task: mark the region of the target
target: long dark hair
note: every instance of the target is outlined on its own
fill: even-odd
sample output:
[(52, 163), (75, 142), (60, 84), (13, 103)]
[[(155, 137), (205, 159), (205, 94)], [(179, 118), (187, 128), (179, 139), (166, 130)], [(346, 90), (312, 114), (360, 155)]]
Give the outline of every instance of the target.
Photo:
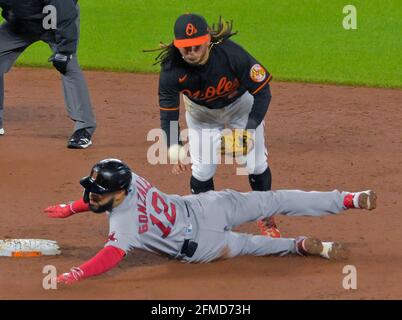
[[(211, 36), (211, 43), (210, 47), (221, 43), (238, 33), (233, 31), (233, 20), (229, 21), (223, 21), (221, 15), (217, 24), (213, 24), (209, 29), (209, 32)], [(182, 59), (179, 50), (174, 46), (172, 41), (170, 44), (165, 44), (162, 42), (160, 42), (160, 47), (156, 49), (148, 50), (143, 50), (143, 52), (155, 52), (160, 51), (158, 55), (155, 57), (155, 61), (153, 65), (159, 64), (163, 67), (167, 65), (170, 62), (176, 59)]]

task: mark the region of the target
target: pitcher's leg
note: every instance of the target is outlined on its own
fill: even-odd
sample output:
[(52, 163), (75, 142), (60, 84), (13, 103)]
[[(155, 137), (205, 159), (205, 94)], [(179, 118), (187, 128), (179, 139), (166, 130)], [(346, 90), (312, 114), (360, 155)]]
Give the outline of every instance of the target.
[(236, 256), (247, 255), (261, 256), (270, 255), (277, 255), (281, 256), (296, 253), (296, 244), (295, 239), (287, 238), (272, 238), (260, 235), (255, 235), (233, 232), (227, 232), (226, 236), (227, 246), (227, 253), (226, 257), (231, 258)]

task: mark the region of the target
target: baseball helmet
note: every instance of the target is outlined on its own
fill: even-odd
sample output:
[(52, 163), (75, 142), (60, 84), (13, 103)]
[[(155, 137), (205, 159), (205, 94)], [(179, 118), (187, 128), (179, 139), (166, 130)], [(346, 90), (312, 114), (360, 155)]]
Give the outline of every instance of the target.
[(106, 159), (97, 163), (92, 167), (90, 175), (85, 177), (80, 180), (80, 183), (85, 190), (84, 195), (84, 201), (88, 203), (89, 201), (89, 193), (101, 194), (105, 194), (121, 190), (127, 190), (130, 186), (132, 179), (132, 173), (130, 168), (123, 162), (117, 159)]

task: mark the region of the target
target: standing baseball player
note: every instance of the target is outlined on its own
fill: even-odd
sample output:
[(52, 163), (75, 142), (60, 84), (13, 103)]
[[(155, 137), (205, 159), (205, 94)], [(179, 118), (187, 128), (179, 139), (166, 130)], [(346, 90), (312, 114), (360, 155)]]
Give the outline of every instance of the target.
[[(185, 14), (178, 18), (174, 26), (175, 41), (164, 47), (156, 60), (161, 63), (161, 69), (159, 83), (159, 98), (161, 127), (166, 134), (168, 148), (180, 144), (178, 123), (179, 115), (180, 93), (182, 94), (186, 111), (186, 120), (189, 131), (189, 142), (192, 174), (190, 185), (193, 194), (214, 190), (214, 177), (218, 161), (216, 157), (221, 147), (222, 132), (226, 128), (250, 131), (255, 139), (253, 157), (247, 157), (246, 166), (252, 191), (266, 191), (271, 189), (271, 171), (267, 161), (267, 151), (264, 139), (264, 118), (271, 100), (270, 85), (271, 75), (259, 62), (240, 46), (229, 39), (233, 35), (231, 23), (224, 23), (220, 20), (217, 26), (210, 27), (202, 16), (194, 14)], [(273, 237), (281, 236), (273, 218), (269, 218), (258, 222), (262, 234)], [(172, 168), (175, 175), (186, 171), (186, 165), (179, 163)]]
[[(19, 56), (28, 46), (40, 40), (47, 42), (54, 54), (48, 59), (61, 74), (64, 92), (65, 106), (70, 118), (75, 122), (74, 132), (68, 141), (68, 148), (83, 149), (89, 147), (92, 143), (91, 138), (96, 126), (86, 82), (77, 60), (77, 48), (79, 39), (80, 15), (77, 0), (0, 0), (0, 6), (2, 10), (2, 15), (6, 21), (0, 25), (0, 135), (4, 135), (5, 131), (3, 127), (4, 89), (4, 73), (8, 72)], [(56, 24), (52, 26), (47, 19), (51, 12), (55, 13)]]
[(84, 188), (83, 199), (66, 205), (49, 206), (45, 211), (51, 218), (65, 218), (77, 213), (91, 210), (96, 213), (106, 212), (109, 219), (110, 231), (106, 245), (97, 255), (87, 262), (58, 277), (58, 282), (70, 284), (79, 280), (104, 273), (117, 265), (131, 249), (140, 249), (169, 256), (185, 262), (208, 262), (243, 255), (256, 255), (254, 256), (295, 254), (304, 255), (318, 255), (328, 259), (342, 257), (342, 246), (335, 242), (323, 242), (315, 238), (301, 237), (296, 239), (277, 238), (233, 232), (232, 228), (244, 223), (270, 217), (277, 214), (292, 216), (300, 216), (304, 215), (319, 216), (338, 213), (346, 209), (355, 208), (373, 210), (376, 206), (376, 194), (372, 191), (352, 193), (335, 191), (329, 192), (306, 192), (295, 190), (270, 191), (242, 193), (230, 189), (219, 192), (212, 191), (195, 195), (184, 196), (164, 194), (145, 179), (132, 172), (126, 164), (116, 159), (107, 159), (97, 163), (92, 169), (90, 175), (79, 181)]

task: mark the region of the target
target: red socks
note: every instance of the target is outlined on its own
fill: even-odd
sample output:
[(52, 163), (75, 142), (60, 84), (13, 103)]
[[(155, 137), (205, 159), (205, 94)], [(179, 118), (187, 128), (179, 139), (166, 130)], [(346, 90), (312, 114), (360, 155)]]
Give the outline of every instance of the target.
[(343, 204), (346, 208), (351, 209), (351, 208), (355, 208), (353, 198), (354, 200), (354, 194), (352, 193), (347, 194), (344, 198), (343, 203)]

